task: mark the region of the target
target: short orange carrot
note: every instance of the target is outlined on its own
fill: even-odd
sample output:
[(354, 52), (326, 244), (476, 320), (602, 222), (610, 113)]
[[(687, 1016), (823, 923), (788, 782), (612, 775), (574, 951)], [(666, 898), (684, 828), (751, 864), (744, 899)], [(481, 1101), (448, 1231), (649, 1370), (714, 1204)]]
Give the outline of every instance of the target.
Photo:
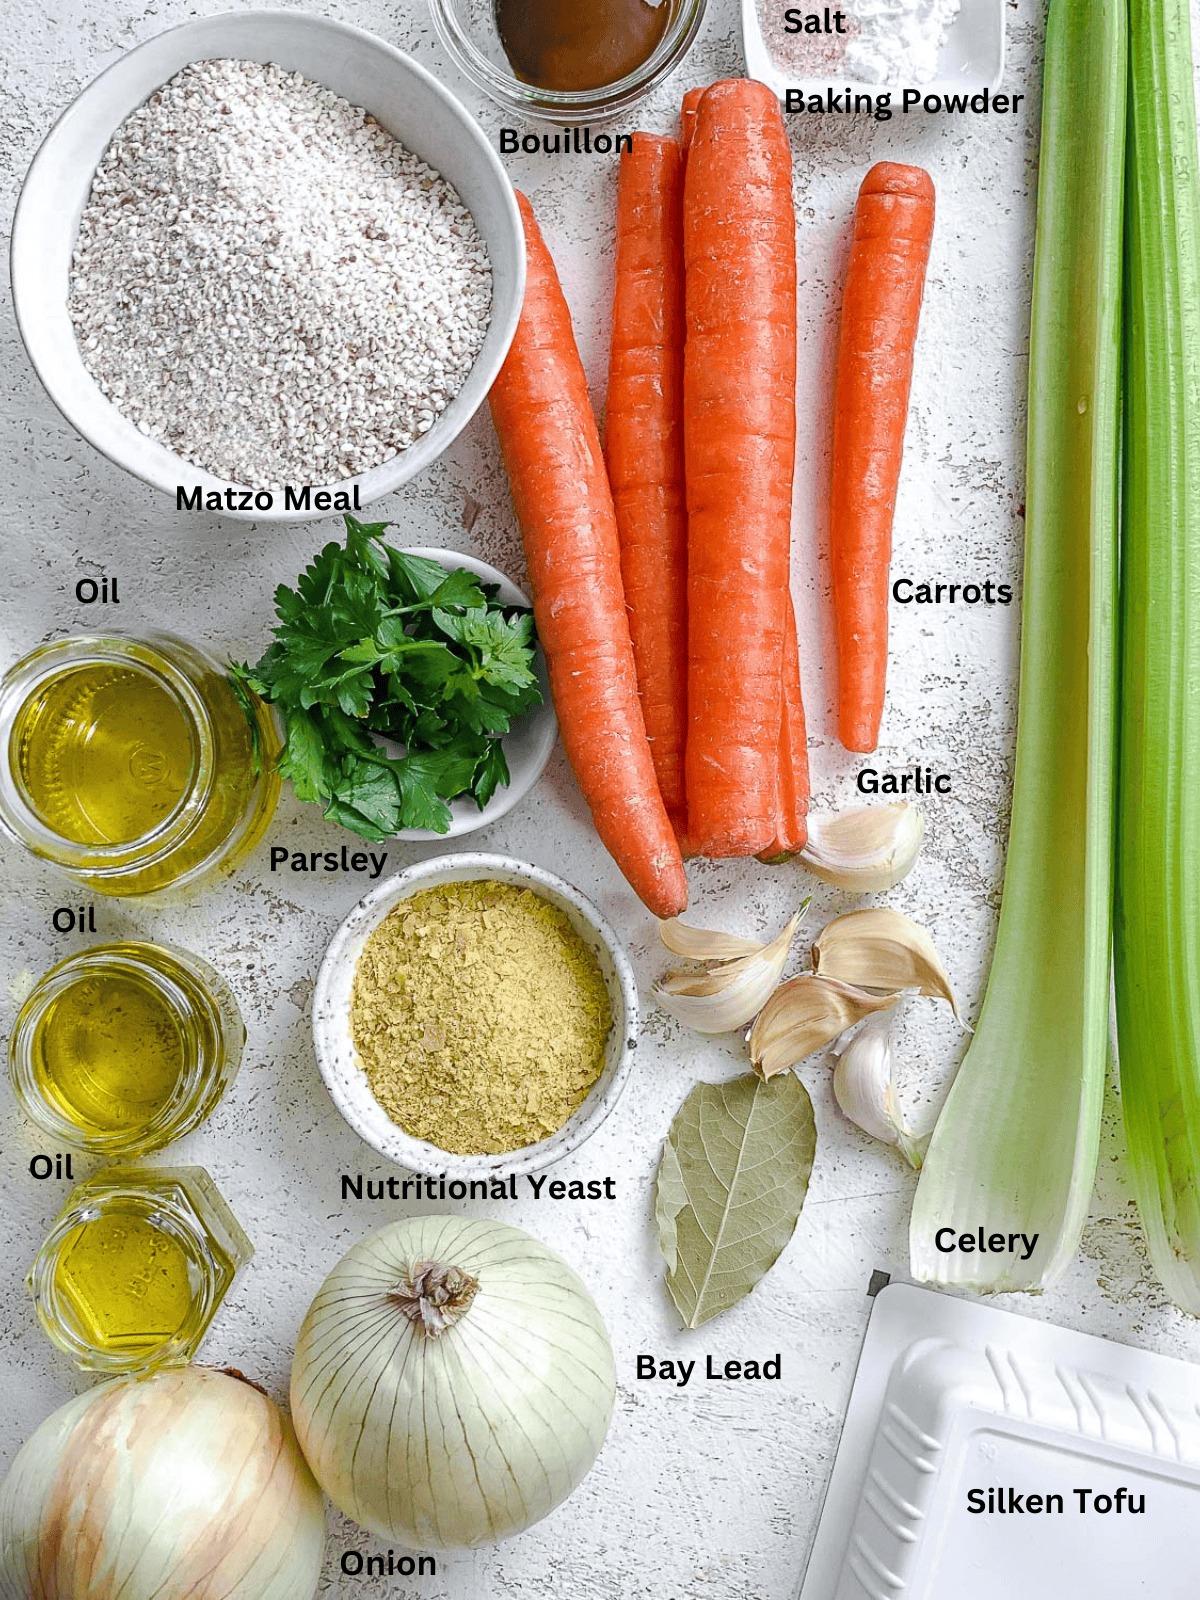
[(807, 816), (809, 793), (809, 773), (805, 719), (802, 700), (799, 653), (794, 608), (789, 594), (785, 622), (783, 665), (783, 702), (779, 740), (778, 831), (772, 843), (760, 857), (770, 863), (785, 861), (803, 849), (807, 841)]
[(790, 149), (777, 98), (763, 84), (734, 79), (711, 86), (699, 100), (686, 166), (683, 231), (687, 330), (683, 373), (688, 520), (689, 719), (686, 768), (689, 837), (701, 853), (714, 857), (758, 854), (776, 840), (782, 672), (789, 576), (791, 498), (795, 448), (796, 264)]
[(837, 359), (834, 401), (830, 533), (839, 675), (838, 704), (839, 736), (846, 749), (867, 752), (876, 748), (885, 694), (891, 540), (913, 366), (914, 348), (934, 220), (934, 186), (927, 172), (917, 167), (885, 162), (870, 169), (859, 191), (845, 291)]
[(673, 818), (685, 808), (684, 765), (687, 677), (687, 526), (684, 479), (682, 397), (684, 320), (681, 227), (682, 161), (677, 141), (636, 132), (632, 150), (622, 154), (618, 187), (614, 307), (605, 438), (605, 453), (620, 538), (622, 578), (646, 731), (663, 800)]
[(562, 742), (601, 839), (640, 898), (659, 918), (674, 916), (687, 906), (687, 885), (680, 851), (659, 792), (641, 710), (622, 585), (616, 521), (598, 433), (568, 311), (553, 262), (527, 199), (518, 193), (527, 246), (527, 287), (517, 333), (490, 395), (491, 410), (506, 466), (528, 565), (538, 634), (546, 655)]

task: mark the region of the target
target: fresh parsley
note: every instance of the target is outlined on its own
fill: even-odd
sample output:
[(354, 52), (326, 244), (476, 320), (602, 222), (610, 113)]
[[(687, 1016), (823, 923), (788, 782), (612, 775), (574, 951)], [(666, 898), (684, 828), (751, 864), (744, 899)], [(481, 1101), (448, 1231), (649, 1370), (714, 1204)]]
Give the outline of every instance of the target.
[[(449, 800), (469, 793), (481, 809), (509, 776), (501, 740), (516, 718), (543, 699), (536, 674), (533, 620), (529, 610), (500, 604), (496, 589), (462, 567), (449, 572), (433, 559), (401, 553), (381, 541), (388, 523), (364, 524), (346, 514), (346, 544), (328, 543), (300, 576), (294, 589), (282, 584), (275, 592), (276, 625), (270, 647), (255, 666), (231, 664), (233, 681), (276, 707), (287, 737), (278, 765), (300, 799), (322, 804), (326, 816), (372, 841), (380, 842), (406, 826), (445, 834), (450, 824)], [(380, 738), (402, 748), (392, 753)]]

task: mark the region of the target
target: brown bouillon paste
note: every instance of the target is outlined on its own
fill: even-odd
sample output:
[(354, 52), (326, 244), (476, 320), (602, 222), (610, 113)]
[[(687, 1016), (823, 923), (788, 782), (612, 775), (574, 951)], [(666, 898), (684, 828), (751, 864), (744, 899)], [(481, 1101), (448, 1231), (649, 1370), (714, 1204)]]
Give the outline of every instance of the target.
[(505, 52), (517, 76), (529, 84), (559, 92), (603, 88), (626, 76), (650, 57), (664, 35), (672, 8), (670, 0), (662, 0), (656, 7), (645, 0), (495, 0), (497, 26)]

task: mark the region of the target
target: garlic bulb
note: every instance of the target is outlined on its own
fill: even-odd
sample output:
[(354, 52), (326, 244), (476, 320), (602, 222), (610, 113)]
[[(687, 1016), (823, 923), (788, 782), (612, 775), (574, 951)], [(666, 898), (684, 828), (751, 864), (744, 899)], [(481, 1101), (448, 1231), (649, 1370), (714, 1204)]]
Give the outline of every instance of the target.
[(515, 1535), (543, 1517), (572, 1492), (593, 1464), (606, 1435), (615, 1395), (614, 1360), (603, 1321), (583, 1282), (558, 1255), (521, 1230), (498, 1222), (426, 1215), (395, 1222), (353, 1247), (327, 1278), (301, 1325), (292, 1372), (291, 1398), (298, 1436), (316, 1477), (339, 1509), (373, 1533), (421, 1549), (477, 1546)]
[(849, 1041), (840, 1047), (834, 1074), (834, 1094), (839, 1106), (847, 1118), (872, 1137), (896, 1148), (916, 1170), (922, 1163), (921, 1144), (906, 1126), (898, 1104), (893, 1075), (892, 1028), (896, 1014), (894, 1009), (868, 1017)]
[(690, 927), (675, 920), (660, 924), (660, 934), (667, 947), (694, 960), (717, 962), (702, 973), (673, 972), (656, 984), (656, 997), (664, 1008), (698, 1033), (711, 1034), (730, 1033), (746, 1026), (769, 999), (786, 963), (801, 918), (807, 906), (807, 900), (781, 933), (768, 944), (757, 944), (735, 936)]
[(749, 1036), (752, 1067), (764, 1080), (787, 1070), (818, 1049), (824, 1048), (865, 1017), (894, 1006), (900, 995), (877, 996), (836, 981), (808, 973), (782, 983), (759, 1014)]
[(250, 1384), (223, 1373), (186, 1365), (139, 1379), (119, 1379), (90, 1390), (53, 1412), (21, 1449), (0, 1489), (0, 1597), (4, 1600), (311, 1600), (318, 1585), (325, 1538), (323, 1497), (300, 1453), (290, 1424), (273, 1402)]
[(924, 837), (925, 823), (922, 814), (908, 801), (898, 801), (827, 815), (809, 815), (808, 842), (799, 857), (801, 864), (816, 877), (830, 885), (855, 893), (883, 892), (901, 881), (915, 864)]
[(872, 908), (851, 912), (834, 919), (820, 934), (812, 950), (813, 968), (818, 974), (865, 988), (887, 991), (915, 989), (921, 994), (947, 1000), (958, 1019), (957, 1006), (949, 978), (927, 930), (891, 908)]

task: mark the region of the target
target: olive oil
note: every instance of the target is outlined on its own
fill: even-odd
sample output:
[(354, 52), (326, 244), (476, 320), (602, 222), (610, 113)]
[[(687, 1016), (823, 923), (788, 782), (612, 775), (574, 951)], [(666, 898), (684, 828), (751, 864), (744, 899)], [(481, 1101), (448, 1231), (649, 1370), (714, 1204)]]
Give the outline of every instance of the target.
[(129, 844), (154, 832), (174, 813), (187, 792), (195, 768), (196, 754), (185, 710), (163, 682), (136, 665), (98, 662), (75, 668), (44, 683), (19, 710), (10, 738), (10, 762), (31, 808), (48, 829), (77, 845)]
[(39, 1252), (27, 1280), (44, 1331), (83, 1371), (132, 1372), (192, 1360), (239, 1268), (252, 1258), (253, 1247), (207, 1172), (199, 1167), (163, 1168), (109, 1168), (76, 1187)]
[(176, 1240), (140, 1215), (102, 1215), (80, 1224), (64, 1243), (56, 1268), (56, 1286), (65, 1314), (73, 1320), (81, 1337), (98, 1349), (124, 1352), (135, 1359), (152, 1352), (175, 1338), (189, 1319), (195, 1295), (187, 1254)]
[(39, 647), (5, 673), (0, 690), (0, 825), (31, 850), (102, 893), (139, 896), (193, 881), (215, 869), (232, 867), (260, 839), (278, 798), (279, 733), (271, 710), (238, 689), (208, 653), (174, 636), (159, 633), (148, 638), (83, 636)]
[(10, 1071), (15, 1092), (27, 1114), (57, 1140), (111, 1155), (143, 1155), (192, 1130), (210, 1114), (238, 1069), (245, 1032), (234, 997), (220, 976), (201, 959), (173, 947), (131, 943), (93, 946), (59, 964), (40, 979), (20, 1011), (10, 1039)]
[(159, 992), (140, 977), (118, 972), (87, 977), (66, 989), (44, 1014), (35, 1043), (35, 1072), (50, 1101), (83, 1133), (138, 1130), (160, 1114), (176, 1090), (184, 1064), (184, 1048), (178, 1019)]

